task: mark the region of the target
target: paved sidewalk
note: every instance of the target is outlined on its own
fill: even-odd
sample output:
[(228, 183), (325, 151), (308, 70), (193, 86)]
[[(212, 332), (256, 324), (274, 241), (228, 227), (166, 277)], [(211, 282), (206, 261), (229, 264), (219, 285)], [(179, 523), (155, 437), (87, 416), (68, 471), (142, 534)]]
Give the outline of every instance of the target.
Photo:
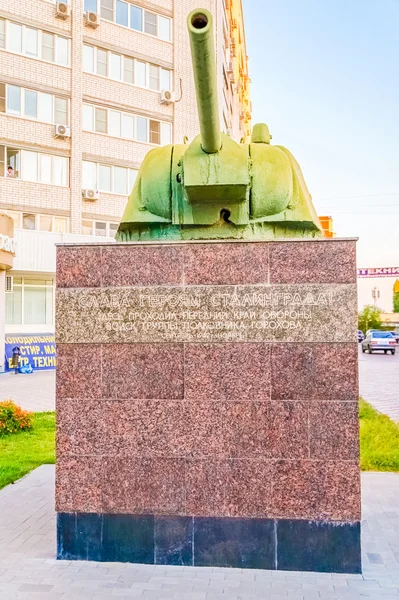
[(0, 491), (0, 600), (102, 600), (115, 598), (129, 600), (136, 598), (152, 600), (261, 600), (399, 600), (399, 475), (374, 473), (363, 474), (363, 575), (344, 575), (209, 568), (175, 567), (60, 561), (55, 560), (54, 466), (42, 466), (20, 481)]
[(367, 354), (363, 354), (359, 345), (359, 378), (360, 394), (379, 411), (387, 415), (395, 421), (399, 421), (399, 348), (395, 356), (387, 355), (379, 353)]
[(32, 374), (18, 374), (10, 373), (0, 374), (0, 401), (6, 399), (11, 399), (24, 409), (35, 412), (42, 411), (55, 411), (55, 370), (49, 370), (47, 371), (36, 371)]

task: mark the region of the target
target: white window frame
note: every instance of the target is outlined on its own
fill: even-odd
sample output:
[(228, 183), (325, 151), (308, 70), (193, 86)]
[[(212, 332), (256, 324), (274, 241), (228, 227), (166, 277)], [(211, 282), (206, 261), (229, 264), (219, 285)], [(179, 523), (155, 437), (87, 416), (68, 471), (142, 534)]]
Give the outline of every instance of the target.
[[(110, 194), (119, 196), (126, 197), (130, 194), (132, 188), (130, 186), (130, 178), (131, 176), (130, 171), (135, 171), (136, 173), (135, 181), (139, 170), (128, 167), (124, 165), (111, 165), (104, 163), (97, 163), (93, 161), (82, 161), (85, 162), (90, 163), (95, 165), (96, 180), (95, 185), (95, 191), (105, 194)], [(123, 168), (127, 170), (127, 187), (128, 189), (126, 194), (122, 194), (114, 191), (115, 187), (114, 178), (114, 168)], [(107, 190), (101, 190), (99, 182), (99, 170), (100, 166), (104, 166), (111, 169), (110, 181), (111, 185), (111, 191)], [(89, 219), (83, 219), (86, 220), (91, 220)]]
[[(27, 148), (21, 148), (17, 146), (8, 146), (4, 144), (0, 144), (0, 147), (4, 147), (4, 168), (5, 172), (1, 177), (7, 178), (7, 160), (6, 162), (7, 154), (7, 148), (12, 148), (20, 153), (20, 176), (13, 178), (15, 180), (41, 184), (42, 185), (52, 185), (57, 187), (68, 188), (69, 186), (69, 178), (70, 162), (69, 157), (62, 155), (54, 155), (50, 153), (40, 152)], [(24, 179), (24, 152), (29, 152), (37, 155), (37, 180), (35, 181)], [(62, 158), (67, 160), (66, 184), (64, 185), (53, 183), (53, 166), (54, 158)], [(40, 180), (40, 156), (42, 155), (50, 156), (52, 164), (51, 171), (51, 175), (52, 183), (42, 183)]]
[[(29, 88), (19, 86), (15, 86), (4, 82), (0, 82), (5, 84), (5, 114), (9, 116), (26, 119), (32, 121), (48, 124), (56, 124), (55, 115), (55, 103), (56, 99), (62, 99), (67, 101), (67, 125), (69, 125), (70, 119), (70, 99), (60, 95), (49, 94), (46, 92)], [(32, 117), (25, 114), (25, 91), (34, 92), (38, 94), (37, 113), (39, 114), (40, 95), (43, 94), (51, 96), (52, 100), (52, 110), (51, 121), (44, 121), (38, 118)], [(21, 110), (20, 115), (12, 112), (8, 112), (7, 106), (8, 98), (8, 89), (10, 86), (13, 87), (19, 87), (21, 91)]]
[[(83, 45), (89, 48), (93, 48), (94, 54), (93, 63), (94, 71), (83, 71), (86, 73), (116, 81), (142, 89), (146, 89), (153, 92), (158, 93), (163, 89), (161, 84), (162, 80), (162, 72), (164, 71), (169, 73), (169, 91), (172, 91), (173, 85), (173, 71), (156, 64), (140, 60), (134, 57), (116, 53), (101, 47), (88, 44)], [(120, 79), (116, 79), (110, 76), (111, 55), (116, 55), (120, 57), (121, 61)], [(97, 54), (99, 50), (107, 54), (107, 75), (99, 74), (97, 71)], [(131, 83), (124, 80), (125, 64), (125, 58), (127, 58), (134, 61), (134, 83)], [(137, 71), (138, 73), (137, 63), (143, 63), (146, 67), (146, 80), (144, 86), (136, 83)], [(159, 90), (155, 90), (149, 86), (150, 78), (150, 67), (154, 67), (158, 69)]]
[[(27, 211), (23, 211), (5, 210), (5, 213), (10, 216), (14, 218), (14, 228), (28, 231), (22, 227), (22, 216), (26, 213), (35, 215), (35, 231), (39, 231), (41, 233), (57, 233), (55, 226), (56, 219), (62, 219), (65, 221), (66, 229), (66, 234), (69, 230), (69, 219), (67, 216), (50, 214), (42, 213), (36, 213)], [(40, 221), (42, 217), (49, 218), (49, 216), (52, 220), (52, 225), (51, 232), (45, 232), (40, 229)], [(19, 221), (19, 225), (15, 225), (15, 216), (17, 216)]]
[(106, 236), (104, 237), (110, 238), (114, 239), (114, 236), (110, 235), (110, 226), (113, 225), (119, 226), (120, 225), (116, 222), (112, 221), (103, 221), (100, 219), (88, 219), (82, 218), (82, 225), (83, 227), (83, 222), (90, 223), (91, 223), (91, 232), (89, 235), (96, 237), (103, 237), (105, 236), (97, 236), (95, 232), (96, 230), (96, 223), (101, 223), (106, 225)]
[[(113, 20), (106, 19), (101, 17), (101, 0), (97, 0), (96, 6), (97, 6), (95, 13), (100, 16), (101, 20), (107, 21), (124, 28), (139, 33), (170, 43), (172, 43), (172, 39), (173, 35), (172, 26), (173, 19), (170, 17), (160, 13), (155, 12), (146, 8), (139, 6), (134, 3), (123, 0), (122, 1), (128, 4), (128, 24), (124, 25), (116, 22), (116, 0), (112, 0), (112, 4)], [(131, 14), (130, 5), (143, 11), (142, 25), (143, 29), (139, 30), (131, 28)], [(156, 18), (157, 35), (154, 35), (145, 31), (145, 13), (153, 14)], [(168, 40), (159, 37), (159, 18), (169, 19), (169, 29), (170, 39)]]
[[(60, 36), (51, 32), (20, 23), (12, 19), (11, 20), (2, 18), (5, 24), (5, 48), (0, 47), (0, 51), (7, 52), (23, 56), (30, 59), (42, 61), (46, 63), (55, 65), (66, 68), (71, 68), (71, 39), (67, 36)], [(9, 23), (22, 27), (22, 47), (21, 52), (16, 52), (8, 48), (9, 30)], [(54, 61), (49, 61), (42, 58), (42, 32), (54, 35)], [(26, 53), (26, 35), (25, 33), (26, 29), (36, 29), (38, 36), (38, 56), (33, 56)], [(68, 61), (67, 65), (56, 62), (58, 38), (67, 39), (68, 49), (67, 55)]]
[[(168, 143), (173, 143), (173, 128), (172, 123), (165, 121), (131, 113), (125, 113), (125, 112), (109, 108), (88, 103), (83, 103), (82, 108), (82, 112), (84, 107), (91, 107), (92, 113), (91, 117), (92, 121), (91, 125), (91, 129), (86, 129), (83, 123), (83, 116), (82, 119), (82, 127), (83, 131), (100, 135), (106, 135), (110, 137), (132, 141), (139, 143), (147, 144), (153, 147), (159, 147)], [(121, 136), (117, 136), (109, 134), (109, 111), (120, 113), (121, 119)], [(97, 108), (107, 111), (107, 133), (95, 131), (95, 125), (96, 121), (95, 112), (96, 107)], [(137, 118), (147, 119), (147, 141), (142, 141), (137, 139)], [(150, 143), (150, 121), (154, 121), (160, 124), (160, 144)], [(133, 118), (133, 138), (123, 136), (124, 127), (123, 126), (123, 118), (124, 116)], [(162, 128), (163, 124), (170, 127), (171, 137), (170, 141), (166, 142), (163, 141)]]
[[(27, 328), (30, 330), (40, 327), (52, 327), (55, 323), (55, 291), (56, 289), (54, 276), (47, 277), (38, 275), (37, 279), (42, 279), (44, 282), (52, 280), (52, 284), (26, 284), (25, 279), (35, 279), (34, 275), (26, 277), (20, 276), (21, 283), (14, 283), (12, 288), (21, 288), (21, 323), (14, 325), (6, 323), (6, 328), (13, 328), (17, 330), (22, 327)], [(25, 287), (29, 288), (32, 287), (42, 287), (46, 290), (49, 289), (53, 289), (52, 300), (52, 323), (32, 324), (25, 324)]]

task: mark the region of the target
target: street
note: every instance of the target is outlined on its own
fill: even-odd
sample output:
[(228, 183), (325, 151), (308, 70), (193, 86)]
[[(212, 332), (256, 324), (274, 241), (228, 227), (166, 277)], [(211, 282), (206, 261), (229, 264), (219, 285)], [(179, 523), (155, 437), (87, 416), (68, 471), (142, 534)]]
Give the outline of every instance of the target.
[[(360, 395), (378, 410), (388, 415), (395, 421), (399, 421), (399, 349), (395, 356), (380, 353), (368, 354), (362, 354), (359, 343), (359, 379)], [(31, 375), (15, 374), (6, 374), (0, 375), (0, 400), (11, 398), (25, 409), (33, 411), (55, 411), (55, 371), (36, 371)]]

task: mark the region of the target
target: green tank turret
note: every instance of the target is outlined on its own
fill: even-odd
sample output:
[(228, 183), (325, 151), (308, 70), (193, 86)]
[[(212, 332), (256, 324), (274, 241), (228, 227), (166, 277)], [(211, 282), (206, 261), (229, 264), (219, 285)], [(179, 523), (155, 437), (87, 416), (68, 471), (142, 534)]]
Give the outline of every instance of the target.
[(201, 133), (188, 145), (171, 145), (151, 150), (144, 159), (116, 236), (118, 241), (204, 239), (271, 239), (281, 237), (323, 237), (322, 228), (315, 211), (299, 165), (289, 151), (283, 147), (270, 145), (271, 138), (267, 124), (254, 125), (250, 144), (239, 144), (220, 131), (216, 68), (212, 15), (206, 9), (198, 9), (189, 14), (188, 25)]

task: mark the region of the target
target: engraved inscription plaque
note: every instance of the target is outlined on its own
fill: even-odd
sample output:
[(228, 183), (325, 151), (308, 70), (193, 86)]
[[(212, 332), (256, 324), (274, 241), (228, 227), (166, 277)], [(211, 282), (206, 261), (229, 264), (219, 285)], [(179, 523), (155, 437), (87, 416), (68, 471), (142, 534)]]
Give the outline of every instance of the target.
[(272, 342), (356, 342), (356, 284), (304, 284), (297, 285), (192, 286), (186, 287), (161, 286), (117, 288), (58, 289), (57, 294), (57, 343), (90, 343), (193, 342), (259, 341)]

